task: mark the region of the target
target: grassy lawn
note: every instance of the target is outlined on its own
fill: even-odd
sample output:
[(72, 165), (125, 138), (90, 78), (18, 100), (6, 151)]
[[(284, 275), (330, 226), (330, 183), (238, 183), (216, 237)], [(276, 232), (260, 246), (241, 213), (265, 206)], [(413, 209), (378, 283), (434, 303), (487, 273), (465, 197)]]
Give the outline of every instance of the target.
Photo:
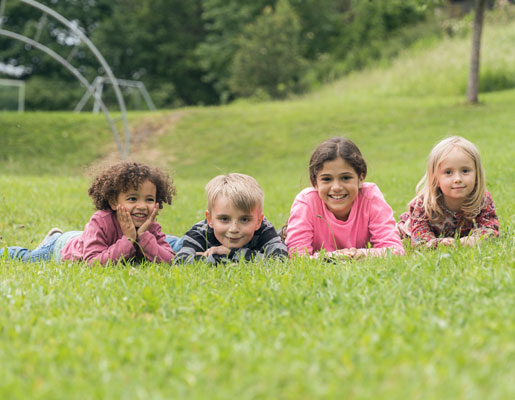
[[(408, 250), (407, 256), (334, 264), (302, 259), (286, 262), (253, 263), (214, 268), (199, 265), (173, 268), (154, 264), (117, 266), (107, 269), (68, 264), (0, 262), (0, 399), (66, 399), (101, 398), (160, 399), (177, 398), (306, 399), (319, 398), (510, 399), (515, 397), (515, 283), (514, 125), (515, 89), (484, 93), (480, 107), (463, 105), (463, 65), (469, 38), (456, 39), (407, 53), (392, 64), (353, 75), (318, 92), (290, 101), (187, 109), (178, 126), (159, 137), (158, 146), (179, 190), (173, 206), (165, 208), (158, 219), (166, 233), (181, 234), (202, 217), (205, 207), (204, 184), (216, 174), (237, 171), (254, 175), (266, 191), (265, 214), (278, 228), (287, 220), (291, 203), (300, 190), (308, 185), (307, 164), (314, 146), (329, 136), (346, 135), (357, 143), (370, 166), (367, 180), (378, 184), (398, 217), (414, 195), (414, 187), (424, 172), (426, 158), (433, 144), (447, 135), (462, 135), (480, 147), (487, 176), (487, 186), (493, 197), (501, 223), (501, 237), (473, 249)], [(61, 113), (1, 113), (0, 184), (0, 247), (16, 244), (34, 248), (53, 225), (68, 230), (82, 229), (93, 212), (83, 167), (103, 155), (113, 142), (102, 116)], [(497, 55), (485, 56), (485, 71), (504, 66), (497, 74), (511, 73), (513, 52), (504, 49), (507, 40), (514, 37), (515, 25), (487, 28), (484, 46)], [(150, 117), (152, 113), (134, 114), (132, 121)], [(447, 75), (437, 57), (449, 63)]]

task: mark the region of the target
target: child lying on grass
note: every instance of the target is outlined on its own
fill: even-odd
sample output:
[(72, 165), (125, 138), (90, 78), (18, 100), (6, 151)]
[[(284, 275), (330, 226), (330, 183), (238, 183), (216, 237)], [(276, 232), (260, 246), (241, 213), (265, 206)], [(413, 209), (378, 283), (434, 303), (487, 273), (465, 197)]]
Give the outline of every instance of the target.
[(25, 262), (32, 262), (52, 260), (58, 262), (62, 260), (85, 261), (89, 264), (97, 263), (102, 265), (123, 260), (149, 260), (170, 263), (175, 255), (167, 242), (159, 224), (154, 220), (164, 203), (171, 204), (172, 197), (175, 193), (175, 189), (167, 174), (160, 169), (133, 162), (121, 162), (106, 169), (96, 178), (88, 191), (97, 210), (86, 225), (84, 231), (74, 231), (63, 233), (60, 229), (53, 228), (39, 246), (33, 250), (20, 247), (10, 247), (6, 249), (0, 249), (0, 257), (7, 257)]
[(472, 246), (482, 238), (499, 236), (499, 223), (491, 195), (486, 189), (484, 172), (479, 152), (475, 145), (461, 137), (454, 136), (443, 140), (434, 147), (429, 156), (426, 173), (417, 186), (417, 195), (410, 204), (409, 211), (401, 215), (398, 227), (402, 237), (409, 237), (411, 242), (412, 246), (424, 245), (430, 248), (453, 245), (458, 241), (463, 245)]
[(192, 263), (200, 260), (212, 264), (243, 260), (251, 260), (272, 257), (287, 257), (286, 247), (271, 223), (267, 221), (263, 214), (264, 195), (262, 189), (254, 178), (243, 174), (232, 173), (230, 174), (217, 176), (206, 185), (207, 203), (206, 219), (196, 224), (186, 233), (182, 246), (175, 259), (175, 263)]
[(351, 140), (341, 137), (336, 137), (322, 142), (314, 151), (310, 159), (309, 170), (312, 187), (302, 190), (296, 197), (291, 209), (286, 231), (286, 242), (290, 255), (307, 256), (317, 258), (320, 252), (331, 258), (360, 258), (370, 256), (380, 256), (389, 252), (400, 255), (405, 253), (397, 231), (392, 209), (387, 203), (378, 187), (373, 183), (364, 182), (367, 172), (367, 165), (359, 149)]

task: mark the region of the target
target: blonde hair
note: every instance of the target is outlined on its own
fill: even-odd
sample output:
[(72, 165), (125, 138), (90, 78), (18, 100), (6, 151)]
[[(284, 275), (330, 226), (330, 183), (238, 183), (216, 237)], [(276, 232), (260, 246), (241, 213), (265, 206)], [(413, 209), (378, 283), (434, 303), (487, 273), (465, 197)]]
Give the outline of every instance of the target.
[(485, 175), (481, 160), (480, 154), (476, 146), (469, 141), (459, 136), (452, 136), (441, 141), (435, 145), (429, 155), (426, 173), (416, 187), (417, 196), (422, 196), (425, 211), (431, 221), (438, 221), (443, 217), (444, 213), (441, 206), (443, 201), (443, 195), (438, 183), (438, 167), (451, 151), (456, 148), (460, 149), (472, 159), (474, 163), (476, 174), (476, 179), (474, 188), (464, 202), (462, 208), (465, 218), (471, 220), (475, 218), (480, 211), (483, 202), (486, 189), (485, 180)]
[(238, 173), (229, 173), (231, 174), (215, 176), (205, 187), (207, 198), (207, 208), (210, 212), (219, 196), (224, 196), (231, 200), (234, 206), (239, 209), (249, 213), (257, 207), (259, 212), (262, 212), (264, 205), (264, 192), (256, 180), (250, 176)]

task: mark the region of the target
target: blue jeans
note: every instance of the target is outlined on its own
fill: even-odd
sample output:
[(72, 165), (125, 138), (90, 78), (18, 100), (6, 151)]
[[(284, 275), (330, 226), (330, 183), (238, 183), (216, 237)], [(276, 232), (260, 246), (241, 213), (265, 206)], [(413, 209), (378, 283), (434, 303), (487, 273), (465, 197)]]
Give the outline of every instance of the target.
[(22, 247), (15, 246), (9, 247), (5, 249), (0, 249), (0, 258), (7, 257), (24, 262), (30, 262), (47, 261), (51, 260), (54, 252), (54, 248), (57, 240), (62, 234), (60, 233), (56, 233), (44, 240), (36, 249), (32, 250), (27, 249)]
[(180, 238), (176, 236), (170, 235), (166, 235), (166, 237), (165, 239), (168, 243), (174, 252), (177, 253), (182, 247), (183, 242), (184, 240), (184, 236)]

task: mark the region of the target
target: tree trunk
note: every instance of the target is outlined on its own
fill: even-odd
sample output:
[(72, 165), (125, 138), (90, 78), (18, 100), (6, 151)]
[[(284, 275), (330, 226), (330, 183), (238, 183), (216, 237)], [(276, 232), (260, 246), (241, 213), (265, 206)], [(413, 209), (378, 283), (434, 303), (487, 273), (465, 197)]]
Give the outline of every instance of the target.
[(474, 23), (472, 35), (472, 45), (470, 63), (467, 91), (467, 100), (469, 103), (476, 104), (478, 103), (479, 75), (481, 37), (484, 17), (484, 13), (486, 0), (476, 0), (474, 8)]

